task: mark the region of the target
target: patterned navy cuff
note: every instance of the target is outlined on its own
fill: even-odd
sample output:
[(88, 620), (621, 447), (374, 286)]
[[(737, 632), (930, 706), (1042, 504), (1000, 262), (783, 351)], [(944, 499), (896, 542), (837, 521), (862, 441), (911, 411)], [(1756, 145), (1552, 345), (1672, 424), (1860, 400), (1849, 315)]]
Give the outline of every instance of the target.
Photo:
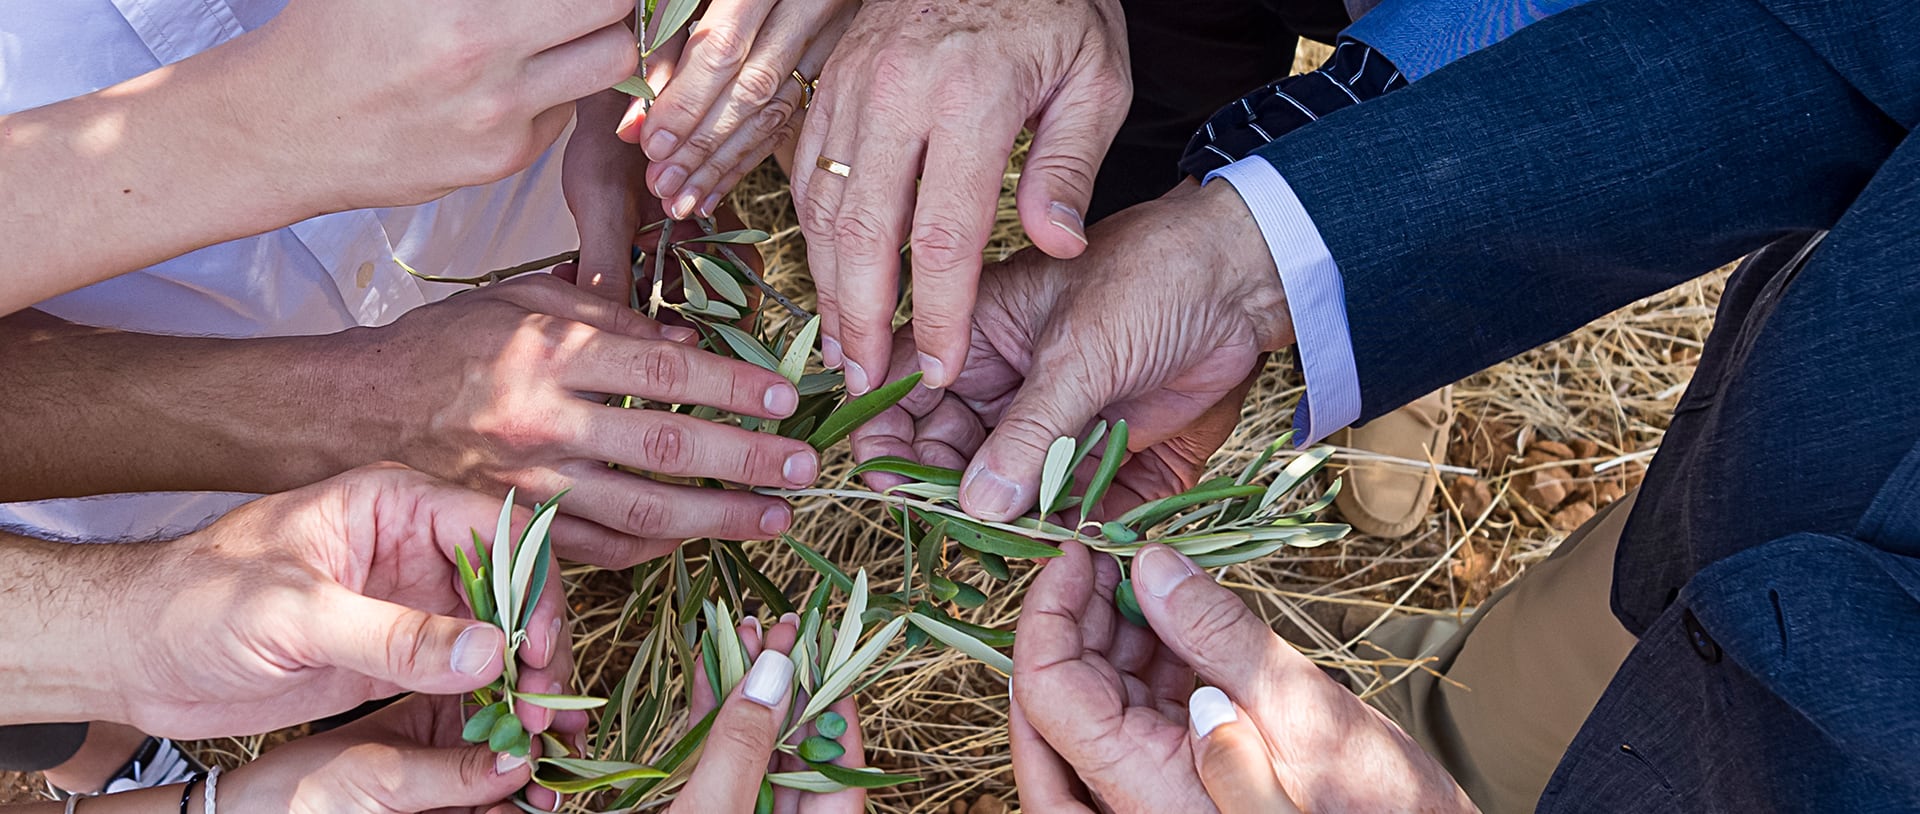
[(1331, 58), (1316, 71), (1285, 78), (1244, 96), (1215, 113), (1192, 137), (1179, 165), (1186, 174), (1199, 178), (1245, 157), (1284, 134), (1335, 111), (1367, 101), (1409, 84), (1399, 70), (1380, 52), (1357, 40), (1342, 36)]

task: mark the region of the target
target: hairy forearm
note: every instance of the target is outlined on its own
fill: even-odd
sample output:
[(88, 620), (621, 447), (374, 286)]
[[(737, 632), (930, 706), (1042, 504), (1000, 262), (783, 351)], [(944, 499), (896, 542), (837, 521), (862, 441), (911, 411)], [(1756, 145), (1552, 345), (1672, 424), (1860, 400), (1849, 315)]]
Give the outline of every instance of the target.
[(11, 312), (60, 293), (170, 258), (197, 248), (266, 231), (318, 214), (313, 195), (297, 191), (297, 159), (254, 125), (276, 113), (261, 73), (250, 66), (255, 43), (246, 38), (88, 95), (0, 117), (0, 245), (5, 247), (7, 285), (0, 288), (0, 314)]
[(361, 397), (359, 381), (373, 366), (360, 363), (345, 335), (244, 340), (156, 336), (74, 325), (33, 310), (0, 318), (0, 461), (0, 500), (26, 500), (133, 491), (203, 490), (272, 492), (310, 483), (353, 467), (390, 457), (388, 416)]
[(126, 614), (129, 586), (138, 585), (146, 564), (151, 563), (157, 547), (148, 545), (66, 545), (0, 534), (0, 617), (7, 621), (0, 629), (0, 686), (0, 724), (52, 723), (95, 720), (124, 721), (127, 716), (116, 686), (112, 659), (117, 643), (111, 631)]

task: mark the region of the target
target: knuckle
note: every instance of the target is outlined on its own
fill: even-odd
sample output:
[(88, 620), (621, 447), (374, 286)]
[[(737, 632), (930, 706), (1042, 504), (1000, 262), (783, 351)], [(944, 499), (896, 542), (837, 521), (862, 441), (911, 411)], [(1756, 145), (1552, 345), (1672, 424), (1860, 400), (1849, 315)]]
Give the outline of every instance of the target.
[(685, 357), (675, 347), (662, 343), (650, 343), (635, 357), (633, 373), (658, 397), (668, 397), (680, 391), (688, 379), (689, 373)]
[(1238, 600), (1228, 594), (1210, 598), (1187, 614), (1186, 624), (1182, 625), (1193, 651), (1202, 654), (1227, 653), (1238, 653), (1243, 645), (1237, 641), (1239, 626), (1245, 615), (1245, 607), (1239, 604)]
[(701, 66), (715, 72), (725, 72), (733, 70), (745, 58), (750, 41), (745, 31), (730, 25), (717, 25), (700, 29), (694, 49)]
[(819, 241), (824, 240), (830, 244), (836, 229), (837, 218), (836, 213), (816, 200), (804, 200), (798, 208), (803, 231), (811, 240)]
[(704, 128), (695, 131), (689, 136), (685, 149), (689, 150), (693, 160), (697, 162), (714, 153), (719, 147), (724, 134), (714, 129)]
[(877, 213), (862, 209), (845, 214), (834, 222), (832, 232), (836, 246), (848, 252), (875, 255), (885, 250), (884, 231), (880, 225), (881, 220)]
[(641, 493), (633, 496), (624, 513), (626, 530), (637, 535), (646, 536), (651, 530), (663, 528), (668, 516), (667, 509), (655, 494)]
[(422, 652), (430, 640), (428, 628), (432, 618), (418, 610), (409, 610), (403, 614), (400, 620), (388, 631), (387, 658), (390, 675), (403, 676), (415, 675), (417, 667), (427, 661), (426, 654)]
[(685, 434), (680, 426), (665, 421), (655, 421), (643, 431), (641, 441), (643, 451), (648, 461), (653, 467), (663, 470), (678, 471), (684, 468), (687, 452)]
[(928, 269), (938, 271), (949, 270), (958, 265), (967, 257), (978, 255), (980, 248), (967, 230), (958, 224), (948, 221), (940, 220), (923, 223), (915, 228), (912, 248), (916, 261), (915, 270)]
[(710, 735), (718, 740), (719, 753), (724, 760), (751, 763), (761, 760), (772, 748), (772, 738), (759, 720), (743, 720), (744, 716), (736, 716), (730, 726), (715, 728)]
[(787, 77), (762, 64), (754, 63), (742, 68), (735, 80), (735, 91), (737, 99), (750, 104), (760, 104), (776, 98)]

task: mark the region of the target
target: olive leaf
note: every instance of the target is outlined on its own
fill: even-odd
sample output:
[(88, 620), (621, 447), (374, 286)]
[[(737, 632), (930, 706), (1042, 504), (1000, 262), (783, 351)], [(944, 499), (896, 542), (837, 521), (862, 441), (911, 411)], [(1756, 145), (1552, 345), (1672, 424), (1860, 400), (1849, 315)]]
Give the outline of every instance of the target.
[(1038, 504), (1041, 516), (1050, 516), (1058, 510), (1058, 504), (1065, 495), (1065, 488), (1069, 482), (1078, 444), (1074, 438), (1060, 437), (1051, 444), (1045, 458), (1042, 473)]

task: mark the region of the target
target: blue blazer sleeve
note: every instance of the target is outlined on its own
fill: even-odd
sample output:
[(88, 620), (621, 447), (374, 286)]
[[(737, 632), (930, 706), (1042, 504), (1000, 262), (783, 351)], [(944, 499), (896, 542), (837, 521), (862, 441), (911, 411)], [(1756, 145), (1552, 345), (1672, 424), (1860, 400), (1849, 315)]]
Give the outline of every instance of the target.
[(1341, 270), (1366, 421), (1441, 386), (1559, 336), (1627, 303), (1723, 265), (1787, 233), (1824, 228), (1836, 221), (1906, 132), (1890, 114), (1908, 101), (1896, 81), (1863, 90), (1854, 79), (1920, 75), (1920, 49), (1871, 46), (1920, 40), (1920, 15), (1896, 13), (1899, 0), (1846, 2), (1854, 17), (1809, 10), (1824, 26), (1890, 26), (1863, 45), (1837, 30), (1821, 31), (1848, 65), (1754, 0), (1697, 0), (1678, 10), (1669, 0), (1598, 0), (1541, 21), (1394, 94), (1331, 115), (1259, 150), (1297, 192)]

